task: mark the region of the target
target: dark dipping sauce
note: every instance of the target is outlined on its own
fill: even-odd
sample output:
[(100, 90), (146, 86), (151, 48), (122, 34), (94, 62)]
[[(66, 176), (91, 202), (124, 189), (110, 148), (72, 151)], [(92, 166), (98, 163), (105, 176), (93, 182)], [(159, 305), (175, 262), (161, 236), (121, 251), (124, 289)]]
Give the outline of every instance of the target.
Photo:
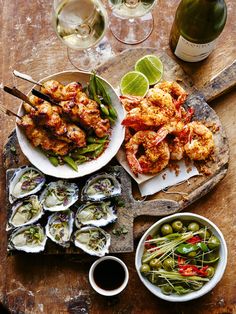
[(118, 262), (114, 260), (109, 260), (109, 259), (101, 262), (95, 267), (94, 272), (94, 279), (97, 286), (104, 290), (114, 290), (118, 288), (123, 284), (125, 277), (125, 271), (122, 265)]

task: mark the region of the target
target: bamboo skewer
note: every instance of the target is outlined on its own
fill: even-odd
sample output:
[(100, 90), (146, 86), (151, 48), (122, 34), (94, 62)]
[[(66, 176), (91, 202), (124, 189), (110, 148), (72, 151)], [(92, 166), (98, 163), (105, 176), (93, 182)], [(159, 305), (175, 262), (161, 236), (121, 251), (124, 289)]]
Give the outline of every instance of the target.
[(48, 95), (46, 95), (39, 91), (35, 89), (31, 89), (33, 90), (31, 91), (33, 95), (46, 101), (54, 105), (60, 106), (58, 102), (57, 102)]
[(5, 114), (9, 116), (13, 115), (14, 116), (20, 119), (22, 119), (22, 117), (21, 117), (17, 114), (9, 109), (5, 108), (4, 106), (0, 104), (0, 111), (1, 111)]
[(37, 85), (41, 87), (42, 87), (42, 84), (41, 84), (33, 79), (30, 75), (25, 74), (15, 70), (14, 69), (13, 73), (15, 76), (22, 79)]
[(28, 97), (16, 88), (17, 87), (10, 88), (6, 86), (5, 87), (4, 85), (3, 90), (6, 92), (22, 100), (31, 106), (33, 109), (38, 110), (37, 107), (32, 104)]

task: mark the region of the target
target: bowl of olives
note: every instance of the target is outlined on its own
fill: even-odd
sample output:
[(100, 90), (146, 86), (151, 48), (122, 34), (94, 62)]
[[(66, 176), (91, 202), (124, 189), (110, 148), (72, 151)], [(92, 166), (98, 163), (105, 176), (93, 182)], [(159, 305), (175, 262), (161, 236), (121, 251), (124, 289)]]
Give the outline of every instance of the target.
[(161, 219), (154, 224), (145, 232), (138, 245), (135, 258), (135, 265), (140, 279), (145, 286), (155, 295), (165, 300), (173, 302), (182, 302), (192, 300), (202, 296), (212, 290), (221, 279), (224, 273), (227, 262), (227, 247), (223, 235), (216, 225), (205, 217), (196, 214), (188, 213), (179, 213)]

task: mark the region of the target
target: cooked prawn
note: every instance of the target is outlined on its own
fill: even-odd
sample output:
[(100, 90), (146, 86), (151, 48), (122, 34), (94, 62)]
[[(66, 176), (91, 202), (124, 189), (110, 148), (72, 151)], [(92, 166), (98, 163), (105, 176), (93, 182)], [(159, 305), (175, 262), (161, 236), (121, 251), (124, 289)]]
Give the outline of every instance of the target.
[(190, 159), (197, 160), (204, 160), (209, 157), (209, 156), (212, 152), (214, 148), (214, 141), (212, 132), (204, 125), (200, 122), (196, 121), (192, 121), (194, 122), (188, 123), (185, 127), (185, 128), (189, 134), (189, 140), (185, 146), (184, 145), (185, 152)]
[(188, 94), (187, 93), (177, 82), (171, 82), (165, 81), (160, 83), (159, 83), (154, 86), (154, 89), (160, 89), (167, 93), (171, 94), (172, 97), (174, 101), (174, 103), (177, 109), (184, 103), (186, 99)]
[(136, 96), (127, 95), (123, 96), (120, 96), (120, 98), (121, 102), (124, 107), (126, 111), (130, 111), (130, 110), (139, 106), (141, 101), (145, 98), (141, 97), (142, 96)]
[(172, 97), (169, 93), (162, 90), (158, 88), (154, 87), (155, 88), (150, 89), (147, 95), (147, 99), (152, 105), (153, 106), (159, 107), (162, 111), (164, 110), (168, 115), (168, 116), (172, 117), (176, 112), (176, 108), (174, 103), (172, 99)]
[[(139, 131), (135, 133), (126, 145), (126, 152), (127, 160), (132, 171), (137, 175), (138, 173), (151, 174), (157, 173), (166, 167), (169, 161), (170, 155), (168, 144), (164, 141), (157, 145), (155, 145), (155, 141), (157, 133), (153, 131)], [(141, 152), (143, 147), (144, 152), (145, 153)]]

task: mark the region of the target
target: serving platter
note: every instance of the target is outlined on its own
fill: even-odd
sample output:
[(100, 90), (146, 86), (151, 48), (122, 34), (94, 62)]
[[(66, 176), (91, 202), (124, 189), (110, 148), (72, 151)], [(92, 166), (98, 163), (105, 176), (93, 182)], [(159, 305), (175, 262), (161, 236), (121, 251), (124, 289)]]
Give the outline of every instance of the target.
[[(109, 60), (97, 69), (97, 73), (104, 78), (118, 91), (120, 79), (126, 72), (133, 70), (135, 62), (144, 55), (151, 54), (155, 54), (159, 56), (164, 65), (164, 79), (169, 80), (176, 80), (186, 89), (189, 94), (187, 105), (195, 108), (195, 112), (194, 119), (203, 120), (218, 127), (214, 135), (216, 146), (214, 157), (203, 166), (208, 170), (198, 176), (190, 179), (177, 186), (173, 186), (164, 191), (159, 192), (143, 200), (140, 196), (137, 187), (123, 169), (120, 168), (122, 188), (123, 192), (122, 196), (125, 200), (125, 206), (119, 209), (121, 218), (113, 228), (120, 225), (124, 225), (127, 229), (128, 233), (119, 237), (114, 237), (112, 243), (110, 252), (126, 252), (133, 251), (133, 238), (141, 235), (148, 226), (142, 217), (147, 216), (164, 216), (172, 214), (182, 210), (195, 201), (207, 193), (219, 182), (223, 179), (227, 172), (229, 157), (229, 151), (227, 138), (219, 118), (211, 107), (206, 102), (203, 94), (197, 91), (194, 87), (190, 78), (186, 75), (178, 64), (163, 51), (159, 51), (152, 48), (141, 48), (137, 49), (130, 49)], [(25, 158), (20, 151), (17, 141), (14, 130), (4, 148), (4, 162), (6, 169), (17, 167), (27, 162)], [(231, 73), (226, 71), (214, 79), (216, 84), (204, 87), (209, 100), (213, 94), (216, 98), (216, 86), (218, 86), (219, 94), (225, 89), (229, 87), (230, 80), (225, 77)], [(133, 235), (133, 227), (135, 218), (141, 216), (137, 222), (140, 227), (137, 232)], [(77, 253), (78, 251), (68, 250), (63, 253)], [(57, 250), (52, 250), (48, 253), (62, 253)], [(8, 171), (8, 181), (12, 171)], [(199, 163), (199, 168), (204, 167)], [(235, 68), (233, 73), (235, 76)]]

